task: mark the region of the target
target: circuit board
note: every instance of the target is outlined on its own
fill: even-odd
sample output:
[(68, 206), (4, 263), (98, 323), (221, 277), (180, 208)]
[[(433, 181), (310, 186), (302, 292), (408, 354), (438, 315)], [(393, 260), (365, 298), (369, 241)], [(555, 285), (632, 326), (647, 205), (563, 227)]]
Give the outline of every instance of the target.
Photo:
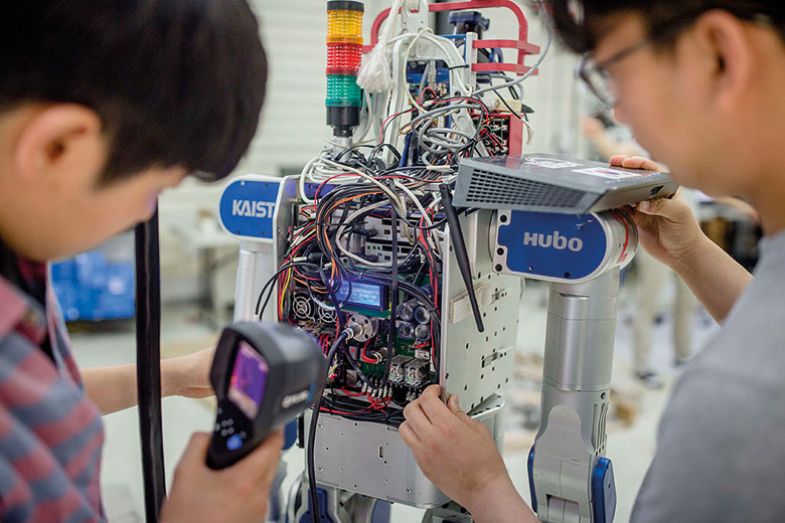
[(438, 381), (442, 265), (439, 239), (446, 223), (438, 208), (440, 200), (434, 184), (440, 181), (437, 174), (422, 172), (415, 177), (398, 174), (388, 186), (364, 182), (338, 185), (327, 188), (312, 185), (307, 188), (314, 193), (312, 203), (292, 204), (292, 225), (287, 238), (287, 251), (281, 266), (294, 265), (278, 276), (278, 320), (301, 328), (316, 338), (326, 354), (340, 332), (348, 325), (356, 325), (357, 333), (333, 359), (327, 384), (323, 410), (348, 417), (397, 425), (402, 421), (402, 409), (429, 385)]

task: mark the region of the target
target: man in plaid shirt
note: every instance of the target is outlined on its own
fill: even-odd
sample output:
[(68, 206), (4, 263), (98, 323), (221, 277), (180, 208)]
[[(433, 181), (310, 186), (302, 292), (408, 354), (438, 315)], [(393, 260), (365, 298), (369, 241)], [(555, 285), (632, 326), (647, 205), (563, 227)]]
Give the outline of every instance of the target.
[[(32, 0), (4, 3), (0, 9), (0, 329), (0, 522), (76, 522), (104, 520), (98, 480), (103, 434), (100, 415), (136, 404), (133, 365), (79, 371), (71, 355), (67, 333), (47, 279), (47, 262), (92, 248), (115, 234), (151, 216), (160, 191), (176, 186), (190, 172), (212, 181), (223, 178), (234, 169), (255, 134), (266, 85), (266, 62), (255, 19), (245, 0), (176, 0), (131, 0), (99, 2), (92, 0)], [(209, 434), (198, 434), (193, 437), (177, 469), (171, 493), (161, 516), (163, 521), (262, 521), (282, 441), (276, 434), (239, 465), (217, 472), (204, 466)], [(162, 362), (163, 394), (198, 396), (209, 394), (208, 371), (211, 352)]]

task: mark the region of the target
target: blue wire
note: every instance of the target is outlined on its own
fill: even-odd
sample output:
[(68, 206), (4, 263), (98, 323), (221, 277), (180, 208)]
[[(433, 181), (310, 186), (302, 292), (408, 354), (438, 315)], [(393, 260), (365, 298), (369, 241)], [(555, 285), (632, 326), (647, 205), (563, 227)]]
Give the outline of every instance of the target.
[(412, 133), (409, 133), (406, 137), (404, 147), (399, 164), (399, 168), (403, 168), (407, 167), (409, 152), (411, 142), (412, 138)]

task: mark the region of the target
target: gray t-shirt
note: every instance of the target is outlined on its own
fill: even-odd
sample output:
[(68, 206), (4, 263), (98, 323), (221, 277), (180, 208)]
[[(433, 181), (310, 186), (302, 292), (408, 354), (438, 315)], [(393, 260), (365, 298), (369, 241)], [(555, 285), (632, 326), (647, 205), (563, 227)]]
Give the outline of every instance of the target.
[(720, 332), (685, 370), (675, 389), (661, 421), (658, 436), (658, 449), (635, 504), (632, 517), (633, 523), (672, 522), (745, 522), (785, 522), (785, 232), (761, 242), (761, 258), (755, 278), (733, 309)]

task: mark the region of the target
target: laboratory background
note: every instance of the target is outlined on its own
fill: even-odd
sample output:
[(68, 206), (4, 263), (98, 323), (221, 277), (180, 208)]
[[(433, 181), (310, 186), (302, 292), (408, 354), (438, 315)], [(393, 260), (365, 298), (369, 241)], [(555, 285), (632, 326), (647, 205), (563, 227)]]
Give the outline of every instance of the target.
[[(311, 0), (253, 0), (269, 62), (268, 92), (257, 137), (233, 177), (213, 185), (190, 179), (160, 196), (161, 357), (172, 358), (214, 346), (223, 328), (237, 318), (236, 305), (253, 308), (261, 288), (237, 289), (258, 281), (237, 276), (252, 241), (222, 223), (222, 200), (234, 184), (272, 183), (258, 180), (280, 180), (280, 188), (297, 190), (303, 175), (312, 186), (324, 185), (336, 168), (323, 153), (353, 142), (339, 130), (364, 110), (389, 108), (354, 85), (338, 84), (337, 76), (352, 81), (354, 55), (331, 44), (370, 44), (386, 26), (373, 27), (377, 15), (392, 5), (390, 1), (330, 2)], [(460, 252), (440, 249), (442, 258), (455, 256), (448, 286), (436, 283), (432, 264), (412, 272), (413, 296), (444, 294), (443, 322), (463, 319), (459, 325), (444, 327), (443, 350), (470, 354), (492, 335), (500, 341), (475, 366), (444, 353), (442, 364), (454, 369), (449, 379), (465, 381), (472, 408), (494, 398), (503, 398), (503, 413), (492, 412), (494, 428), (516, 488), (530, 502), (530, 454), (541, 423), (546, 339), (555, 321), (554, 286), (570, 284), (561, 274), (527, 278), (510, 254), (502, 262), (501, 234), (489, 258), (490, 225), (501, 230), (516, 216), (501, 205), (461, 215), (469, 265), (485, 263), (470, 292), (460, 271)], [(628, 522), (636, 494), (654, 453), (658, 421), (675, 380), (719, 328), (677, 276), (640, 248), (632, 261), (616, 267), (620, 283), (607, 370), (612, 372), (600, 429), (608, 432), (601, 452), (614, 464), (617, 522)], [(485, 97), (488, 108), (466, 102), (468, 117), (493, 120), (486, 128), (493, 136), (481, 142), (499, 155), (537, 154), (547, 167), (547, 158), (578, 158), (606, 163), (615, 154), (646, 156), (629, 131), (587, 89), (575, 74), (579, 59), (548, 34), (538, 1), (508, 2), (521, 7), (528, 25), (526, 66), (537, 66), (523, 81)], [(134, 234), (130, 230), (95, 250), (52, 265), (52, 280), (72, 337), (75, 357), (83, 367), (130, 363), (136, 360)], [(401, 41), (406, 80), (400, 110), (450, 107), (427, 102), (442, 96), (439, 85), (474, 81), (485, 87), (521, 78), (524, 70), (449, 65), (438, 53), (462, 60), (472, 40), (520, 41), (521, 20), (501, 2), (487, 0), (456, 11), (431, 12), (410, 20), (412, 36)], [(106, 514), (113, 523), (132, 523), (146, 520), (138, 410), (133, 408), (104, 417), (106, 436), (101, 477)], [(356, 478), (383, 476), (391, 489), (388, 522), (420, 521), (431, 495), (412, 471), (393, 471), (397, 456), (378, 456), (379, 471), (375, 474), (366, 458), (353, 457), (349, 443), (333, 453), (317, 449), (316, 465), (333, 487), (375, 495), (383, 490)], [(383, 298), (392, 300), (386, 287), (358, 279), (353, 290), (341, 289), (344, 301), (357, 301), (351, 314), (358, 327), (360, 369), (342, 369), (343, 387), (365, 398), (377, 417), (387, 396), (401, 394), (369, 371), (388, 355)], [(461, 127), (459, 114), (406, 127), (411, 118), (388, 113), (383, 126), (367, 132), (369, 147), (358, 147), (342, 157), (348, 161), (357, 152), (384, 165), (407, 165), (413, 136), (430, 140), (429, 158), (438, 164), (439, 150), (457, 154), (465, 134), (437, 128), (441, 124)], [(683, 190), (707, 235), (751, 271), (756, 265), (760, 229), (755, 212), (740, 201), (714, 199), (695, 191)], [(411, 354), (402, 350), (388, 369), (409, 387), (400, 401), (412, 400), (425, 380), (440, 380), (439, 371), (428, 370), (429, 352), (439, 350), (430, 316), (439, 312), (396, 297), (397, 336), (414, 340)], [(214, 430), (216, 399), (163, 398), (162, 423), (167, 482), (192, 432)], [(296, 272), (278, 283), (268, 310), (310, 325), (317, 321), (329, 323), (335, 311), (316, 300)], [(305, 450), (297, 443), (283, 455), (287, 471), (278, 491), (285, 501), (305, 468)], [(329, 4), (346, 16), (360, 16), (361, 32), (341, 43), (328, 19)], [(519, 49), (500, 46), (474, 55), (475, 64), (517, 64)], [(302, 237), (275, 239), (281, 242), (302, 242), (314, 212), (302, 204), (287, 221)], [(321, 420), (320, 435), (341, 444), (342, 418), (336, 414)], [(613, 238), (630, 230), (602, 213), (597, 220)], [(422, 225), (422, 251), (429, 253), (443, 237)], [(447, 223), (451, 217), (412, 207), (424, 224)], [(563, 247), (563, 254), (575, 254), (579, 243), (558, 236), (539, 239)], [(273, 213), (275, 198), (270, 205), (234, 210), (261, 218)], [(384, 241), (370, 233), (355, 235), (380, 249), (376, 260), (385, 260)], [(378, 132), (396, 139), (397, 152), (378, 148)], [(366, 228), (377, 221), (383, 229), (395, 217), (366, 213)], [(374, 439), (382, 422), (374, 425), (356, 437)], [(270, 255), (270, 275), (281, 265), (281, 255)], [(339, 461), (364, 467), (364, 473), (345, 471)], [(313, 333), (323, 347), (329, 342), (325, 330)], [(432, 35), (458, 35), (435, 44)], [(296, 258), (296, 248), (286, 245), (288, 261)], [(477, 334), (475, 323), (484, 318), (484, 334)], [(337, 413), (345, 398), (331, 404)], [(414, 487), (410, 503), (402, 499)], [(408, 256), (406, 248), (393, 256)], [(483, 165), (472, 164), (476, 175)]]

